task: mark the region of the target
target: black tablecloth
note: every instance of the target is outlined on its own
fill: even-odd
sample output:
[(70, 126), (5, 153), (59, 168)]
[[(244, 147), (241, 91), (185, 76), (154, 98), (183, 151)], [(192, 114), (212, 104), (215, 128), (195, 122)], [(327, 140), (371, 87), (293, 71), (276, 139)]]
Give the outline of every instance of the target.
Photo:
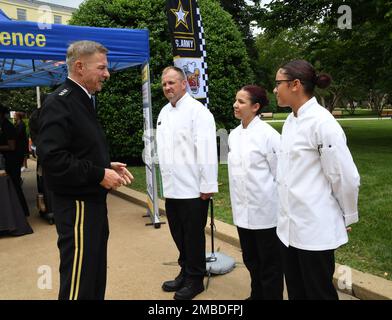
[(13, 183), (9, 176), (0, 176), (0, 235), (6, 234), (18, 236), (33, 233), (32, 229), (28, 223), (23, 211), (22, 207), (17, 196)]

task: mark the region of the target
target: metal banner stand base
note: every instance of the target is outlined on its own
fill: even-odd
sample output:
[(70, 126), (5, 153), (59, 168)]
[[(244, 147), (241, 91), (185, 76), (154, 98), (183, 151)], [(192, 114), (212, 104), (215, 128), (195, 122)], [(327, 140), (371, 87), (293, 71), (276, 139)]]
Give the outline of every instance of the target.
[[(153, 224), (154, 228), (159, 229), (161, 225), (162, 224), (166, 224), (166, 222), (158, 222), (152, 223), (153, 222), (149, 223), (146, 223), (145, 226), (152, 226)], [(148, 212), (147, 214), (142, 216), (143, 218), (146, 217), (150, 217), (150, 215)]]
[(214, 222), (213, 203), (213, 199), (211, 197), (210, 201), (211, 219), (210, 227), (211, 225), (211, 247), (212, 251), (211, 253), (207, 253), (206, 258), (206, 266), (208, 279), (207, 280), (206, 289), (208, 289), (210, 278), (212, 274), (224, 274), (230, 272), (235, 266), (235, 260), (232, 258), (220, 252), (215, 253), (214, 248), (214, 231), (215, 227)]
[(154, 225), (154, 228), (159, 229), (161, 225), (162, 224), (166, 224), (166, 222), (158, 222), (156, 223), (146, 223), (145, 226), (149, 226)]

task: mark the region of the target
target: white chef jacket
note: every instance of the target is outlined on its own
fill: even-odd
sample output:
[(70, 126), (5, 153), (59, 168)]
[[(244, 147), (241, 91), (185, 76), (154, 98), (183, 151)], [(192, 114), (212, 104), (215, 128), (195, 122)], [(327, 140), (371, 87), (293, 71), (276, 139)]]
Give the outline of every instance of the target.
[(186, 93), (176, 104), (175, 108), (169, 103), (163, 107), (158, 117), (157, 124), (157, 146), (158, 156), (162, 179), (164, 198), (185, 199), (199, 198), (201, 193), (214, 193), (218, 192), (217, 178), (218, 169), (216, 135), (216, 130), (214, 118), (210, 111), (199, 102)]
[(279, 150), (280, 136), (278, 132), (268, 124), (255, 117), (248, 125), (246, 129), (243, 128), (242, 124), (235, 128), (229, 135), (229, 143), (228, 165), (230, 194), (233, 217), (234, 224), (239, 227), (249, 229), (266, 229), (276, 227), (277, 223), (278, 199), (276, 182), (275, 178), (276, 174), (277, 154)]
[(306, 250), (317, 251), (335, 249), (348, 241), (346, 226), (358, 221), (357, 203), (360, 181), (358, 172), (346, 143), (346, 138), (343, 130), (328, 110), (319, 105), (314, 97), (299, 108), (296, 118), (292, 112), (286, 120), (282, 129), (281, 148), (278, 157), (277, 179), (280, 204), (277, 231), (278, 236), (285, 245)]

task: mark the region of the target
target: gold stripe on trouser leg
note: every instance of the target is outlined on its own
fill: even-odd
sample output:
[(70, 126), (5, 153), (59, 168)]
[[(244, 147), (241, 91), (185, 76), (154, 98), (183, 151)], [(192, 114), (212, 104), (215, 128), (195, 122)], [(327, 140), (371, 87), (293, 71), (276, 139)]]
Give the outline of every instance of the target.
[(78, 297), (79, 289), (81, 274), (83, 258), (84, 242), (84, 235), (83, 231), (84, 221), (84, 201), (82, 201), (80, 202), (81, 206), (81, 220), (79, 232), (80, 240), (80, 250), (79, 261), (77, 278), (75, 292), (74, 299), (76, 300)]
[(74, 297), (73, 292), (74, 294), (74, 287), (75, 281), (76, 269), (79, 251), (79, 245), (78, 240), (79, 242), (78, 233), (78, 226), (79, 222), (80, 212), (79, 202), (77, 200), (76, 203), (76, 214), (74, 230), (74, 234), (75, 250), (74, 255), (73, 266), (71, 284), (70, 295), (69, 299), (72, 300)]

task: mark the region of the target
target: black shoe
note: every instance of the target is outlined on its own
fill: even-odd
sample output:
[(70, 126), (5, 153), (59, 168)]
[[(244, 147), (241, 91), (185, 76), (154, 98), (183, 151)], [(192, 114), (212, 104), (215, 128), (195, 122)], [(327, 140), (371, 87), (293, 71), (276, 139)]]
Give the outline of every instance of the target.
[(47, 221), (48, 221), (50, 225), (53, 225), (55, 221), (54, 220), (54, 213), (50, 212), (49, 213), (45, 212), (39, 211), (39, 213), (41, 217), (42, 218)]
[(49, 214), (48, 212), (45, 219), (48, 220), (49, 224), (52, 225), (53, 225), (55, 221), (54, 220), (54, 213), (50, 212)]
[(177, 277), (173, 280), (165, 281), (162, 285), (162, 289), (167, 292), (174, 292), (178, 290), (184, 285), (185, 279), (185, 272), (181, 271)]
[(187, 277), (185, 281), (185, 282), (184, 286), (175, 293), (174, 298), (176, 300), (192, 300), (195, 296), (204, 291), (203, 277), (191, 278)]

